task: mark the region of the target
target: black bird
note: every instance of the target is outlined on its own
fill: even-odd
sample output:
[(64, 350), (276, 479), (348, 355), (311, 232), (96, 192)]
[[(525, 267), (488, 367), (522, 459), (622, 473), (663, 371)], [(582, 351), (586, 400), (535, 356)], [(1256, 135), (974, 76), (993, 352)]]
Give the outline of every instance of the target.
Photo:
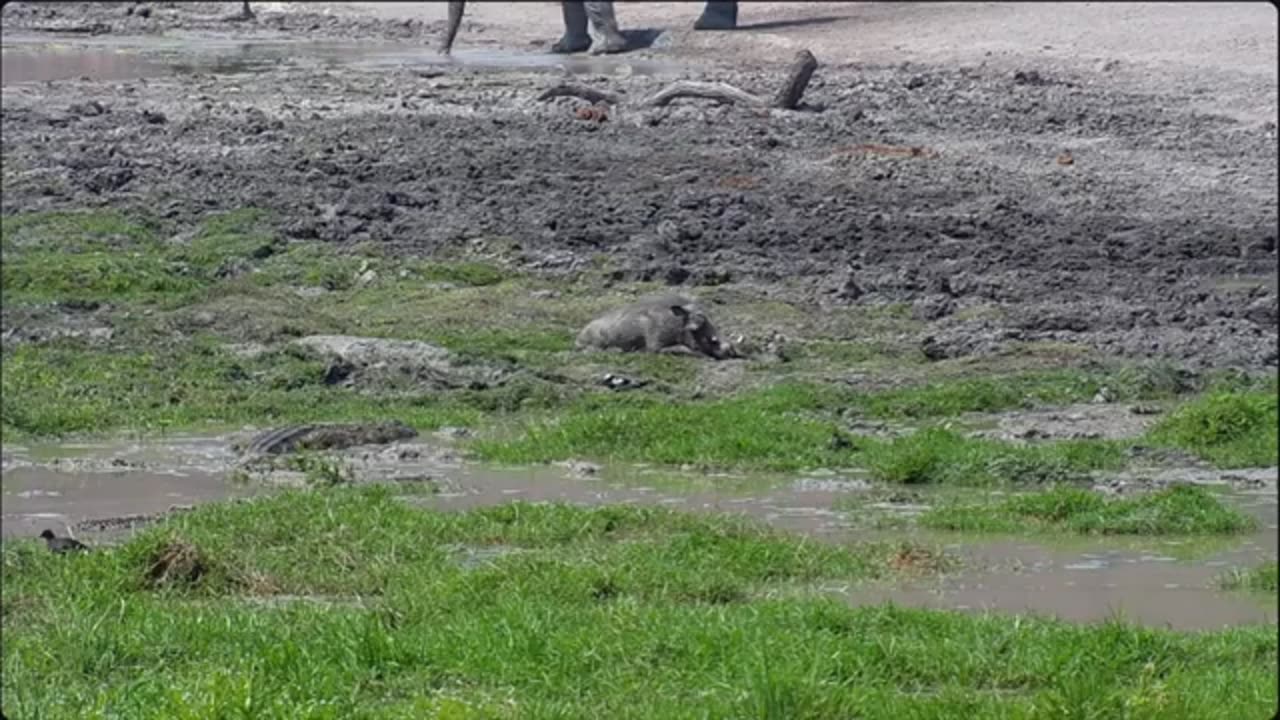
[(62, 538), (57, 537), (52, 530), (46, 529), (39, 536), (44, 539), (49, 550), (56, 553), (65, 553), (73, 551), (81, 551), (90, 549), (86, 545), (70, 537)]

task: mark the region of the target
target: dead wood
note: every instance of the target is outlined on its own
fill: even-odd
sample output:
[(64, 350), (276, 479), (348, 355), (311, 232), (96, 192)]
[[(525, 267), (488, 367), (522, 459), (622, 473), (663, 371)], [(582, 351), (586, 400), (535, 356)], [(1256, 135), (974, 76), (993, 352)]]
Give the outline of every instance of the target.
[[(798, 53), (792, 65), (786, 81), (771, 99), (764, 98), (723, 82), (676, 81), (639, 102), (640, 107), (662, 107), (679, 98), (698, 98), (714, 100), (724, 104), (738, 104), (757, 108), (796, 109), (819, 63), (809, 50), (804, 50)], [(560, 84), (543, 91), (537, 98), (542, 101), (557, 97), (578, 97), (592, 103), (618, 105), (623, 101), (620, 95), (580, 85)]]

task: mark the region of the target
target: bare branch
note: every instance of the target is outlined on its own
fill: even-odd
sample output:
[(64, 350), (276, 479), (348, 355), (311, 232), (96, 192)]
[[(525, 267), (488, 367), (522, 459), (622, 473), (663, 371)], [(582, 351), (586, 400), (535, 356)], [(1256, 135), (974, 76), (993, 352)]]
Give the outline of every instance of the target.
[(767, 103), (761, 98), (725, 83), (711, 83), (687, 81), (677, 81), (650, 96), (640, 104), (647, 107), (663, 107), (678, 98), (689, 97), (717, 100), (725, 104), (740, 104), (756, 107), (764, 107)]
[[(797, 54), (785, 83), (770, 100), (725, 83), (711, 82), (677, 81), (638, 102), (639, 107), (664, 107), (679, 98), (698, 98), (714, 100), (724, 104), (737, 104), (755, 108), (772, 108), (794, 110), (799, 104), (802, 96), (818, 64), (816, 58), (806, 49)], [(543, 91), (537, 98), (542, 101), (557, 97), (576, 97), (598, 104), (618, 105), (623, 101), (619, 95), (585, 86), (569, 84), (560, 84)]]

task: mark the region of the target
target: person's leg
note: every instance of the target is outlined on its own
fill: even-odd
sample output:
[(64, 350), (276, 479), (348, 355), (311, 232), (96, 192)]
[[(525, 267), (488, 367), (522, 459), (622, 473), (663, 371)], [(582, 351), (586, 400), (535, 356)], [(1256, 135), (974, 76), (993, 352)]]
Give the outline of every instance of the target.
[(585, 8), (592, 25), (604, 43), (597, 47), (596, 53), (617, 53), (626, 50), (628, 43), (620, 31), (614, 10), (614, 3), (610, 1), (585, 2)]
[(562, 38), (552, 45), (551, 52), (555, 53), (566, 54), (584, 51), (590, 48), (592, 41), (587, 28), (587, 14), (583, 1), (574, 2), (570, 1), (562, 2), (562, 12), (565, 30)]
[(694, 25), (694, 30), (730, 30), (736, 28), (738, 4), (735, 0), (707, 0), (703, 12)]

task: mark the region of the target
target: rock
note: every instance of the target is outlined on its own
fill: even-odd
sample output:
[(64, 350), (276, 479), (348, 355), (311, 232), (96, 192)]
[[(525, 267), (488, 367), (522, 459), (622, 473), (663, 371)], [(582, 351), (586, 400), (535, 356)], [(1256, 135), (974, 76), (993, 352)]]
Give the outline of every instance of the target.
[(441, 427), (435, 433), (437, 436), (451, 439), (465, 439), (473, 436), (475, 434), (470, 429), (463, 427)]
[(666, 269), (663, 276), (664, 281), (668, 285), (674, 286), (683, 284), (693, 274), (687, 269), (680, 266), (673, 266)]
[(917, 320), (924, 321), (933, 321), (950, 315), (954, 312), (955, 304), (950, 295), (931, 295), (916, 301), (912, 305), (912, 317)]
[(600, 380), (599, 384), (611, 390), (620, 390), (635, 389), (643, 387), (650, 383), (645, 380), (637, 380), (607, 372)]
[(1015, 84), (1021, 85), (1042, 86), (1050, 82), (1045, 78), (1036, 70), (1031, 70), (1020, 70), (1015, 72), (1013, 78)]
[(91, 100), (86, 102), (74, 104), (68, 108), (68, 112), (78, 115), (87, 116), (96, 116), (105, 114), (109, 112), (109, 108), (97, 100)]
[(1277, 307), (1277, 296), (1272, 294), (1258, 298), (1249, 304), (1244, 312), (1244, 317), (1252, 322), (1265, 327), (1275, 328), (1278, 320)]
[(313, 450), (338, 450), (362, 445), (383, 444), (414, 438), (419, 433), (399, 420), (381, 423), (348, 423), (295, 425), (264, 432), (255, 437), (245, 449), (245, 454), (253, 456), (282, 454), (304, 449)]
[(323, 379), (324, 384), (329, 385), (333, 385), (340, 384), (347, 380), (355, 371), (355, 366), (351, 363), (339, 360), (331, 363), (326, 369)]
[(566, 468), (571, 475), (579, 477), (593, 477), (599, 474), (601, 466), (594, 463), (578, 460), (571, 460), (562, 462), (556, 464)]
[(503, 380), (506, 373), (486, 366), (459, 362), (448, 350), (425, 342), (335, 335), (314, 335), (296, 339), (293, 344), (338, 361), (343, 373), (341, 378), (357, 384), (364, 380), (372, 380), (381, 376), (410, 377), (433, 388), (484, 388)]

